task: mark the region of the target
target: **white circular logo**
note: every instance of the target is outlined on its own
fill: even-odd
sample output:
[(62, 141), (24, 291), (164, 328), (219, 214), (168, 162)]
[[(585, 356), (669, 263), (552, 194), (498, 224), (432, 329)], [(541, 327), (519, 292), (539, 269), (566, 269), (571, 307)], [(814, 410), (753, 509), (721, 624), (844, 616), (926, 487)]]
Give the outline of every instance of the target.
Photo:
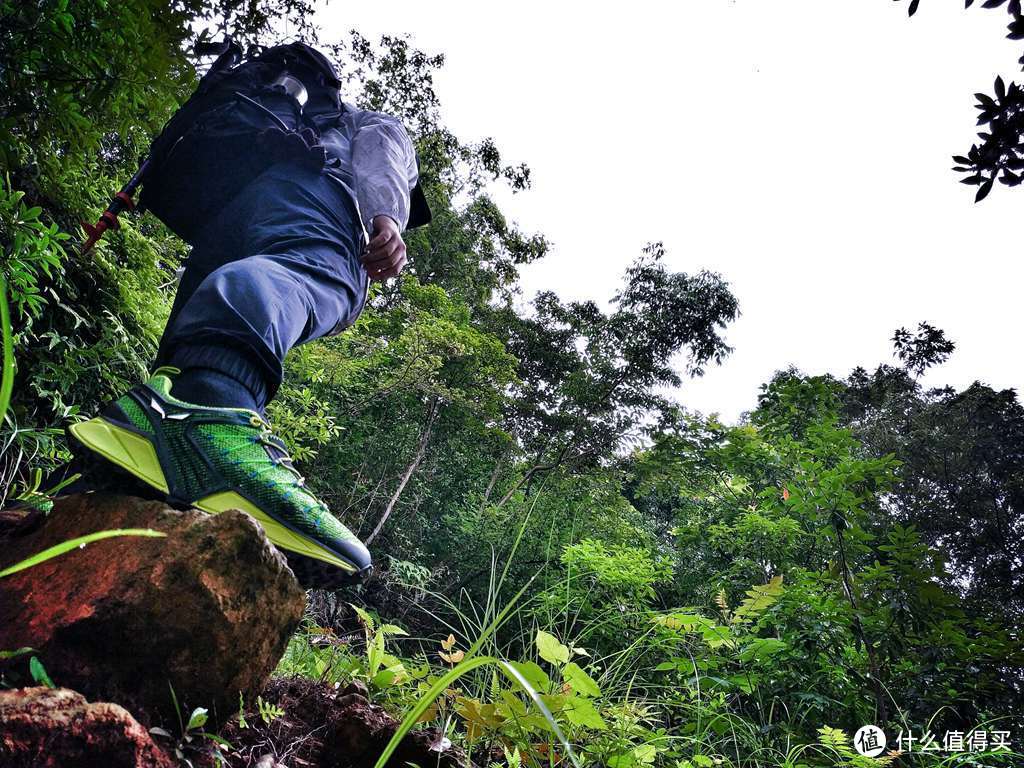
[(865, 725), (858, 729), (854, 737), (854, 744), (855, 748), (860, 755), (871, 757), (877, 756), (883, 752), (887, 742), (885, 734), (880, 727), (873, 725)]

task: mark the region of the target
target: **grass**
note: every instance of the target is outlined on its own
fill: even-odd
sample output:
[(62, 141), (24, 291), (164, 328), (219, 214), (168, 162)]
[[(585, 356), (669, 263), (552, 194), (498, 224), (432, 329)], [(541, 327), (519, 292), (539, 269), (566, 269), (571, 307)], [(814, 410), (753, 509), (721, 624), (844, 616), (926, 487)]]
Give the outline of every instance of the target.
[(157, 538), (166, 537), (165, 533), (149, 529), (115, 529), (101, 531), (75, 538), (58, 544), (29, 557), (7, 568), (0, 571), (0, 579), (40, 564), (77, 548), (84, 548), (87, 544), (104, 539), (126, 536), (148, 537)]
[(416, 702), (403, 720), (376, 763), (374, 768), (383, 768), (402, 740), (412, 729), (431, 705), (438, 699), (451, 684), (466, 674), (485, 667), (497, 668), (526, 693), (541, 712), (550, 725), (556, 737), (563, 746), (572, 762), (578, 768), (582, 765), (552, 714), (541, 699), (538, 693), (509, 662), (493, 657), (477, 656), (460, 663), (439, 678)]

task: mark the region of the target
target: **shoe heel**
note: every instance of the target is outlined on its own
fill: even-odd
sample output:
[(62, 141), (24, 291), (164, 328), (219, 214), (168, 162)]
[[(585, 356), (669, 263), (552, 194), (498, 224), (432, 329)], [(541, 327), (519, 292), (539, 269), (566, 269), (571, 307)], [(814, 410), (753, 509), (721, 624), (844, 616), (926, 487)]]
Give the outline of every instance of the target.
[(67, 431), (73, 440), (85, 448), (128, 472), (164, 494), (168, 493), (168, 486), (153, 444), (147, 438), (111, 423), (99, 416), (88, 421), (69, 425)]

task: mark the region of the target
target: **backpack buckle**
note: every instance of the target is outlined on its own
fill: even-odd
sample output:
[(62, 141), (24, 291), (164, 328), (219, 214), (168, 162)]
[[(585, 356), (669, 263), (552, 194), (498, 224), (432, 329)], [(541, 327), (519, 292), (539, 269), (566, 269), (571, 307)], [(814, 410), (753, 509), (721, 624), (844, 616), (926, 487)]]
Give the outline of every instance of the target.
[(308, 101), (308, 92), (302, 81), (288, 73), (284, 72), (275, 79), (271, 85), (272, 88), (280, 88), (290, 96), (296, 100), (301, 110)]

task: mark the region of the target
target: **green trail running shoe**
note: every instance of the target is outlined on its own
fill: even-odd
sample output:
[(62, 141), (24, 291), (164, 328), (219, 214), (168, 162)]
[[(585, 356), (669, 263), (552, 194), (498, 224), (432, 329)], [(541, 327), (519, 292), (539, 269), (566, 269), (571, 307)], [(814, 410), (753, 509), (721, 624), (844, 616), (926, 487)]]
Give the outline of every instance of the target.
[(121, 468), (163, 494), (170, 503), (216, 513), (231, 509), (241, 509), (259, 521), (272, 542), (283, 551), (301, 583), (310, 587), (333, 587), (362, 578), (371, 570), (371, 558), (366, 547), (303, 486), (303, 479), (293, 467), (283, 442), (272, 434), (269, 424), (257, 413), (246, 409), (205, 407), (182, 402), (171, 395), (173, 369), (159, 369), (146, 384), (139, 385), (105, 408), (98, 417), (68, 427), (74, 442)]

